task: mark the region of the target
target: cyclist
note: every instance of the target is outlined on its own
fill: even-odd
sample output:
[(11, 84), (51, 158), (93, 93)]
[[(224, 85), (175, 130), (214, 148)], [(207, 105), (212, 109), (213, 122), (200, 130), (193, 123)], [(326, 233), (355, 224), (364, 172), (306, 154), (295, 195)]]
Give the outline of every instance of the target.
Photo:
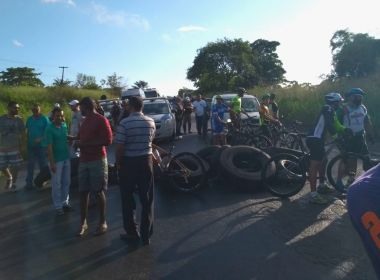
[[(341, 125), (337, 118), (336, 111), (339, 108), (340, 104), (343, 100), (342, 96), (338, 93), (333, 92), (325, 95), (325, 104), (322, 108), (318, 117), (316, 124), (311, 132), (307, 137), (306, 142), (310, 152), (310, 162), (309, 179), (311, 191), (310, 198), (310, 203), (324, 204), (328, 202), (326, 198), (320, 195), (320, 193), (325, 193), (332, 192), (332, 189), (328, 187), (325, 181), (326, 160), (325, 153), (325, 142), (326, 132), (332, 135), (345, 131), (345, 127)], [(318, 193), (316, 188), (317, 178), (317, 174), (319, 174), (319, 180)]]
[(233, 124), (235, 128), (240, 129), (240, 120), (241, 106), (242, 102), (241, 100), (245, 93), (246, 94), (247, 93), (245, 89), (241, 87), (237, 89), (238, 93), (235, 97), (232, 98), (230, 106), (230, 117)]
[(347, 197), (347, 206), (349, 215), (354, 226), (360, 236), (364, 246), (371, 260), (378, 278), (380, 280), (380, 202), (380, 165), (378, 165), (371, 169), (358, 178), (351, 186), (349, 189)]
[(279, 108), (277, 103), (275, 102), (276, 94), (272, 93), (270, 94), (269, 103), (269, 110), (272, 117), (276, 119), (279, 119)]
[[(356, 153), (367, 156), (369, 154), (367, 145), (366, 140), (366, 133), (369, 140), (373, 143), (372, 125), (368, 114), (367, 109), (362, 103), (362, 99), (365, 94), (363, 90), (359, 88), (353, 88), (346, 94), (347, 102), (342, 108), (339, 112), (338, 116), (340, 120), (344, 126), (350, 128), (353, 134), (350, 140), (347, 144), (345, 148), (347, 152), (351, 152)], [(344, 192), (344, 185), (341, 179), (338, 179), (343, 177), (342, 174), (338, 174), (338, 178), (337, 185), (338, 189)], [(356, 162), (348, 162), (348, 169), (355, 171), (356, 169)], [(342, 166), (339, 173), (343, 172), (342, 171)]]
[(260, 105), (260, 110), (259, 110), (261, 121), (262, 130), (266, 136), (273, 140), (272, 138), (272, 134), (269, 129), (268, 125), (272, 124), (275, 125), (281, 125), (280, 121), (272, 116), (269, 109), (270, 101), (270, 96), (271, 95), (267, 94), (262, 97), (262, 101)]
[(215, 98), (217, 102), (217, 103), (213, 105), (211, 110), (212, 114), (211, 120), (211, 124), (213, 140), (213, 144), (216, 145), (226, 145), (226, 136), (224, 132), (224, 114), (228, 111), (228, 107), (223, 103), (223, 98), (219, 95), (218, 94)]

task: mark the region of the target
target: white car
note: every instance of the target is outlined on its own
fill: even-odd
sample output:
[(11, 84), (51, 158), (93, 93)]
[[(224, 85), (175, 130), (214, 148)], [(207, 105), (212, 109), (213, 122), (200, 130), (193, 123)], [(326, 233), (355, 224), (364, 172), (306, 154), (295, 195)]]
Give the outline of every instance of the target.
[(144, 115), (151, 117), (155, 121), (156, 129), (155, 140), (174, 139), (175, 137), (175, 133), (176, 125), (175, 116), (172, 112), (169, 102), (166, 98), (148, 98), (143, 100), (144, 104), (143, 111)]
[[(260, 124), (260, 114), (259, 112), (260, 104), (256, 97), (247, 94), (243, 96), (242, 101), (242, 109), (248, 114), (241, 113), (241, 118), (242, 120), (247, 118), (247, 115), (254, 120), (258, 124)], [(220, 95), (223, 99), (225, 104), (229, 107), (233, 97), (234, 97), (238, 94), (228, 93), (230, 94), (220, 94)], [(212, 99), (211, 106), (212, 106), (217, 103), (216, 102), (216, 94)], [(224, 121), (227, 121), (230, 117), (229, 118), (229, 113), (225, 113), (224, 116)]]

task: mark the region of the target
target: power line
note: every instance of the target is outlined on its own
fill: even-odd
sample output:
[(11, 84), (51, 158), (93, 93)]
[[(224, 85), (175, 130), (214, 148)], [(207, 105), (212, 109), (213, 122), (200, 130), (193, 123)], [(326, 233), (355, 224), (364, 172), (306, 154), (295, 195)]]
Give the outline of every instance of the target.
[(63, 85), (64, 76), (64, 72), (65, 68), (69, 68), (66, 66), (60, 66), (58, 67), (62, 69), (62, 76), (61, 81), (61, 85)]
[(53, 65), (45, 64), (34, 63), (22, 61), (15, 60), (3, 58), (0, 58), (0, 61), (14, 63), (19, 63), (31, 65), (47, 67), (57, 67), (57, 65)]

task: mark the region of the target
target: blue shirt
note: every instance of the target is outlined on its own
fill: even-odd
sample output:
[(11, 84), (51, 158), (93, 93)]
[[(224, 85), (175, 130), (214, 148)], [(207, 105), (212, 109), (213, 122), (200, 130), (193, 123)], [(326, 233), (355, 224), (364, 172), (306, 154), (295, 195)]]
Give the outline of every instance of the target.
[(212, 115), (211, 126), (213, 131), (218, 133), (222, 132), (224, 128), (224, 124), (221, 122), (219, 121), (222, 120), (223, 122), (224, 114), (228, 111), (228, 107), (224, 104), (223, 103), (221, 104), (214, 104), (212, 107)]

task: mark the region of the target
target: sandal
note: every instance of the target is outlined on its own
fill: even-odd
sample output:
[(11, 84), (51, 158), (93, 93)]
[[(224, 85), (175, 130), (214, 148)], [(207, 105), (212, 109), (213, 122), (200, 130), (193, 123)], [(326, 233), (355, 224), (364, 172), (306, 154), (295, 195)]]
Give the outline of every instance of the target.
[(80, 228), (80, 229), (77, 234), (78, 237), (82, 237), (86, 234), (88, 229), (88, 225), (87, 224), (83, 224)]
[(106, 233), (108, 228), (107, 223), (102, 223), (104, 224), (99, 225), (95, 231), (94, 234), (96, 236), (98, 236)]

